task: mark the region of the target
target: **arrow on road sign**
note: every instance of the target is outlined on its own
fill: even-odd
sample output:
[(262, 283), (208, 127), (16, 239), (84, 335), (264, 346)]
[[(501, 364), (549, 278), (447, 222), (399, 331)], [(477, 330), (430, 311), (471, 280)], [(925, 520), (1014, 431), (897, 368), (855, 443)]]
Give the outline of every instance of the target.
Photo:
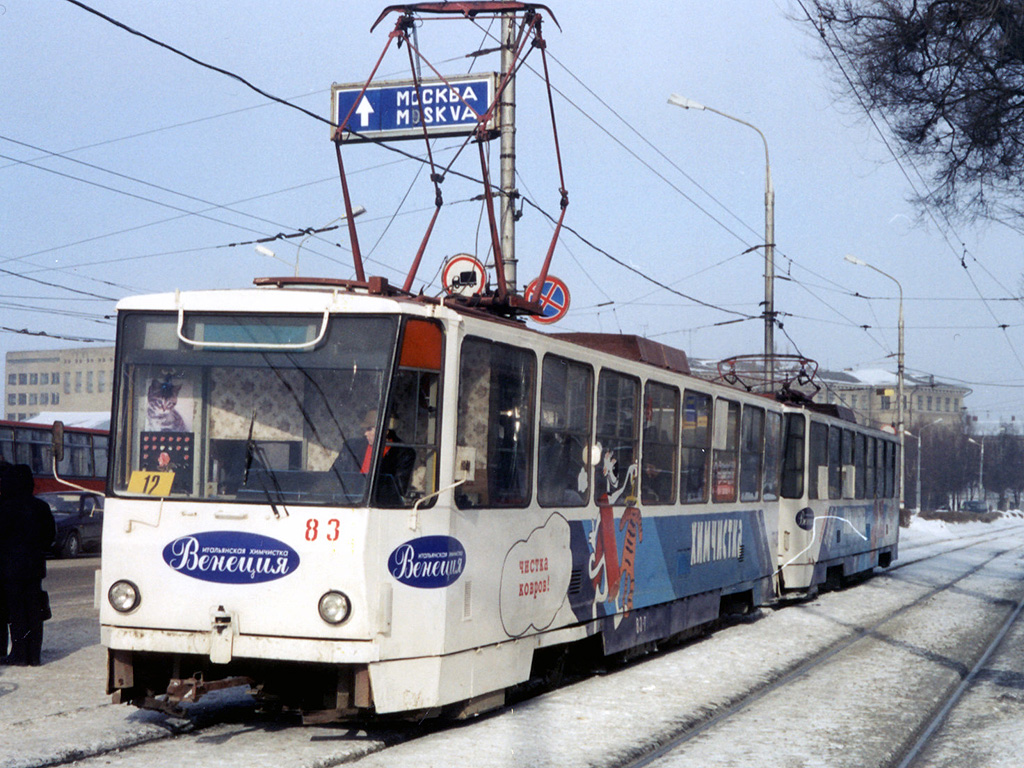
[(356, 110), (356, 114), (360, 117), (360, 126), (366, 128), (369, 124), (369, 115), (373, 113), (374, 111), (370, 103), (365, 94), (364, 94), (359, 105)]

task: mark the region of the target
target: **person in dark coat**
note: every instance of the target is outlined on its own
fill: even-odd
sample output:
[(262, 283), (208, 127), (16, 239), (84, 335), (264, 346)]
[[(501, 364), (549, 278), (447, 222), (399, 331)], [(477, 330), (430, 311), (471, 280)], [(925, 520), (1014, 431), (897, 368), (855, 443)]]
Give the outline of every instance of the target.
[[(5, 531), (2, 505), (0, 508), (0, 663), (5, 663), (9, 644), (9, 616), (6, 599), (5, 578)], [(13, 466), (6, 461), (0, 455), (0, 501), (3, 497), (3, 487)]]
[(33, 496), (34, 482), (30, 468), (20, 463), (4, 474), (0, 488), (0, 557), (4, 571), (3, 579), (10, 624), (11, 648), (5, 662), (14, 665), (39, 665), (41, 661), (44, 613), (47, 609), (47, 601), (42, 588), (42, 581), (46, 573), (45, 555), (54, 540), (55, 532), (54, 518), (48, 504)]

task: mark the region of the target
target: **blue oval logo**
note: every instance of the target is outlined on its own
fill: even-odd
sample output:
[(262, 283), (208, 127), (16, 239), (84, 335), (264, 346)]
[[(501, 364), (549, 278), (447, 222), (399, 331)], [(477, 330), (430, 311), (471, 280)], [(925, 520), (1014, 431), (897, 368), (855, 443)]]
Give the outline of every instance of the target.
[(397, 547), (389, 556), (388, 567), (392, 576), (401, 583), (418, 588), (440, 588), (449, 586), (459, 579), (465, 568), (466, 554), (464, 547), (457, 539), (447, 536), (438, 535), (422, 537), (408, 541)]
[(297, 552), (281, 541), (265, 536), (246, 532), (212, 531), (183, 536), (170, 542), (164, 549), (162, 555), (165, 562), (173, 569), (188, 576), (205, 581), (229, 584), (251, 584), (272, 581), (283, 577), (297, 570), (300, 558)]

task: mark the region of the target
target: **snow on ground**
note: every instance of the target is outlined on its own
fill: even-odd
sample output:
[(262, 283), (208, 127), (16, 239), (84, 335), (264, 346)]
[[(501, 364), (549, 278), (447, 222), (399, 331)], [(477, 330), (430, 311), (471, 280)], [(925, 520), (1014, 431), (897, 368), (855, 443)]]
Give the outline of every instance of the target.
[[(709, 637), (605, 675), (599, 675), (476, 721), (358, 760), (358, 766), (443, 766), (464, 762), (482, 766), (598, 766), (636, 754), (639, 734), (647, 734), (647, 745), (684, 724), (702, 721), (709, 705), (735, 700), (792, 665), (815, 647), (826, 647), (849, 632), (927, 593), (933, 582), (949, 574), (950, 565), (937, 558), (914, 567), (912, 575), (873, 579), (850, 590), (826, 594), (809, 603), (765, 612), (759, 620), (730, 626)], [(91, 602), (83, 600), (68, 616), (56, 616), (47, 626), (42, 668), (0, 668), (0, 768), (39, 765), (50, 755), (88, 754), (151, 739), (175, 727), (166, 716), (111, 704), (103, 691), (105, 659)], [(355, 758), (366, 738), (341, 727), (289, 729), (284, 739), (278, 729), (256, 726), (225, 739), (219, 749), (212, 732), (207, 743), (218, 766), (251, 766), (254, 750), (279, 766), (333, 764), (343, 752)], [(899, 564), (948, 548), (951, 541), (1005, 528), (1007, 540), (1024, 547), (1024, 516), (1017, 510), (989, 523), (974, 520), (962, 523), (915, 519), (901, 531)], [(991, 714), (1005, 745), (1009, 730), (1001, 716), (1022, 717), (1022, 652), (1002, 663), (999, 679), (977, 706)], [(1024, 562), (1017, 556), (979, 585), (975, 593), (992, 597), (997, 583), (1024, 579)], [(173, 740), (165, 740), (144, 749), (149, 764), (175, 760)], [(1018, 727), (1016, 740), (1008, 744), (1007, 754), (1024, 754), (1024, 730)], [(102, 761), (132, 766), (134, 749), (115, 761), (109, 753)], [(808, 712), (829, 707), (826, 702), (808, 702)]]

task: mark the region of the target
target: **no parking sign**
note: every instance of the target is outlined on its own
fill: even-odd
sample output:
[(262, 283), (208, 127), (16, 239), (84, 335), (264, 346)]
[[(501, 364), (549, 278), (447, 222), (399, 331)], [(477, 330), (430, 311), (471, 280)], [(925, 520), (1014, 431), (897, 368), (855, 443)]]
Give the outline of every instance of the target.
[(545, 324), (553, 323), (563, 318), (569, 308), (570, 296), (567, 286), (561, 279), (548, 275), (545, 280), (543, 288), (538, 295), (536, 279), (529, 284), (525, 293), (527, 300), (539, 302), (542, 308), (542, 314), (531, 316), (534, 321)]

